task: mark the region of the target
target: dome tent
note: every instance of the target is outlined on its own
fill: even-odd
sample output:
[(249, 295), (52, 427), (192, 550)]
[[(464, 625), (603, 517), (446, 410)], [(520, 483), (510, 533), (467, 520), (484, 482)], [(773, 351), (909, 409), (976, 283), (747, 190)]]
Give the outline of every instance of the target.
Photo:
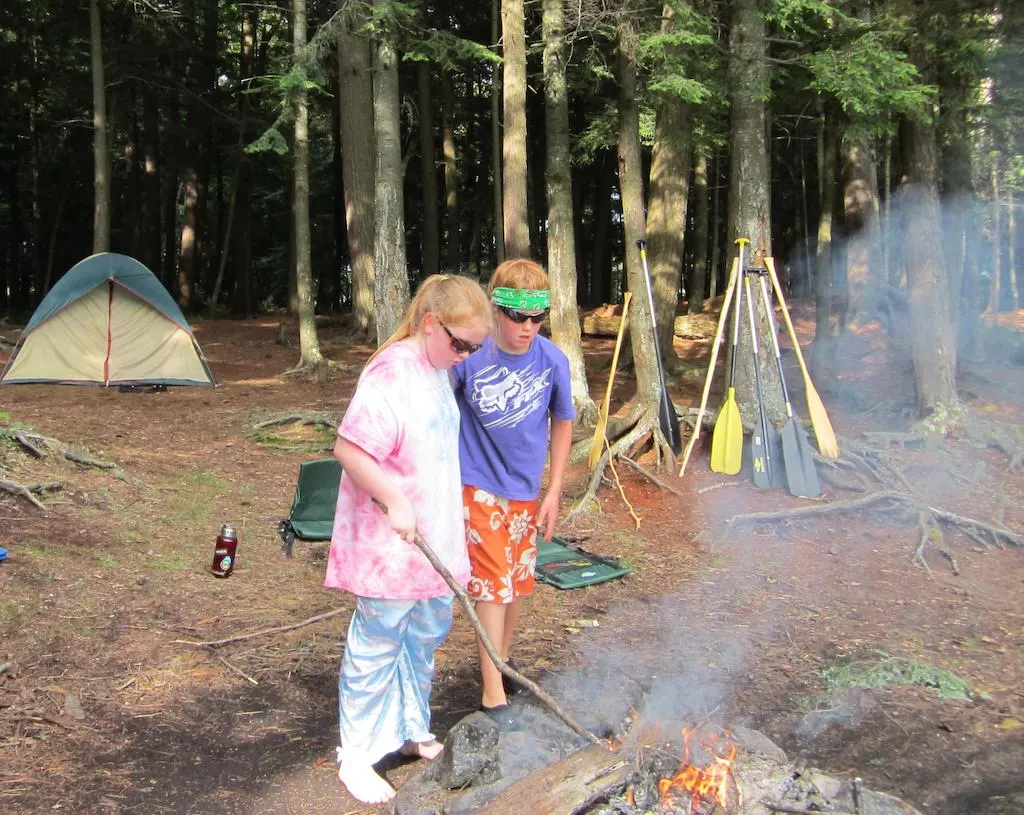
[(0, 384), (37, 383), (120, 385), (124, 384), (215, 385), (207, 363), (181, 310), (154, 274), (138, 260), (116, 253), (99, 253), (83, 259), (64, 274), (42, 300), (24, 330), (0, 377)]

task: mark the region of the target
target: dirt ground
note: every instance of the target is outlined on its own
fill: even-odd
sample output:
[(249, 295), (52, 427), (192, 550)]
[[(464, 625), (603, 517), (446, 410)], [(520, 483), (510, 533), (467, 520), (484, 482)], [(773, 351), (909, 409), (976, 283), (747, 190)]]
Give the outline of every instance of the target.
[[(313, 426), (256, 438), (250, 428), (268, 416), (288, 411), (340, 415), (370, 348), (349, 344), (339, 323), (322, 323), (325, 354), (343, 364), (326, 384), (281, 374), (297, 361), (297, 348), (277, 343), (277, 317), (250, 321), (194, 321), (193, 328), (220, 386), (149, 393), (53, 386), (11, 386), (0, 389), (0, 409), (13, 421), (116, 464), (139, 484), (50, 455), (38, 460), (14, 445), (0, 446), (0, 471), (12, 482), (62, 481), (65, 487), (44, 497), (45, 510), (0, 492), (0, 544), (10, 551), (0, 570), (0, 811), (7, 813), (176, 813), (199, 815), (374, 812), (348, 797), (335, 780), (336, 680), (351, 598), (322, 588), (325, 544), (297, 541), (294, 558), (284, 558), (276, 525), (290, 509), (299, 463), (318, 456)], [(949, 513), (1024, 532), (1024, 477), (1010, 468), (1010, 455), (967, 434), (926, 443), (864, 434), (907, 430), (911, 382), (909, 364), (892, 364), (877, 328), (852, 337), (837, 381), (818, 384), (840, 437), (876, 447), (885, 484), (846, 468), (833, 472), (852, 488), (829, 486), (818, 503), (710, 472), (702, 444), (682, 478), (662, 473), (672, 492), (628, 468), (616, 467), (623, 493), (610, 481), (599, 489), (601, 509), (559, 529), (592, 551), (622, 558), (633, 571), (624, 579), (570, 592), (539, 585), (513, 654), (520, 671), (546, 685), (590, 726), (612, 733), (624, 704), (657, 721), (758, 727), (786, 750), (791, 759), (902, 797), (926, 813), (996, 815), (1024, 812), (1024, 554), (1017, 546), (992, 547), (949, 525), (923, 552), (924, 565), (913, 560), (922, 538), (917, 513), (897, 513), (880, 504), (853, 511), (726, 526), (738, 515), (860, 499), (867, 491), (893, 489)], [(972, 414), (1019, 427), (1024, 419), (1024, 364), (1014, 353), (994, 353), (966, 368), (958, 381)], [(461, 614), (439, 655), (433, 707), (439, 736), (479, 703), (472, 630)], [(679, 359), (692, 365), (670, 383), (676, 405), (698, 405), (709, 337), (677, 340)], [(239, 528), (238, 566), (229, 580), (210, 576), (213, 541), (223, 520)], [(603, 394), (613, 339), (587, 339), (591, 391)], [(344, 612), (323, 621), (209, 650), (190, 645), (292, 624), (333, 611)], [(827, 683), (843, 666), (880, 668), (859, 681)], [(566, 509), (587, 481), (583, 465), (573, 465)], [(386, 769), (396, 786), (421, 767), (413, 761)], [(795, 405), (804, 406), (799, 370), (786, 354)], [(1002, 328), (1013, 339), (1024, 329), (1023, 312)], [(630, 394), (630, 377), (619, 373), (616, 403)]]

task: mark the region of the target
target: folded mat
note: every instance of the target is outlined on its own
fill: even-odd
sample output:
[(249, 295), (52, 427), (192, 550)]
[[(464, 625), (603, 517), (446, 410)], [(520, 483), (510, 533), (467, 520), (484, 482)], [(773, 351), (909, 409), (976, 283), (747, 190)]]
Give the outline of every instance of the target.
[(629, 573), (629, 568), (621, 564), (617, 559), (593, 554), (571, 544), (567, 539), (556, 537), (549, 541), (541, 539), (538, 544), (536, 567), (536, 579), (562, 589), (570, 589), (592, 585), (621, 577)]

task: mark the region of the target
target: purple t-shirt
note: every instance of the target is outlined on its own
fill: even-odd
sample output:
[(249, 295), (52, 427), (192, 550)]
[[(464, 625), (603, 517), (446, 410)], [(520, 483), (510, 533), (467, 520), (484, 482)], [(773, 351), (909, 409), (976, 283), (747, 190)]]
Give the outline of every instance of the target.
[(571, 420), (575, 417), (568, 360), (559, 347), (545, 337), (537, 335), (526, 353), (520, 355), (508, 354), (498, 348), (492, 338), (487, 338), (482, 348), (452, 369), (453, 387), (461, 415), (459, 451), (463, 484), (473, 485), (506, 499), (529, 501), (537, 498), (548, 451), (549, 418)]

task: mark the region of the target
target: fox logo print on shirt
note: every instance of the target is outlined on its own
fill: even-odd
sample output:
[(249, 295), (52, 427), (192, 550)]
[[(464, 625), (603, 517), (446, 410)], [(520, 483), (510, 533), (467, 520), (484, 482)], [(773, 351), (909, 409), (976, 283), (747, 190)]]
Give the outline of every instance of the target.
[(552, 378), (550, 366), (538, 372), (532, 364), (515, 372), (503, 365), (490, 365), (480, 370), (471, 380), (471, 399), (478, 407), (484, 427), (514, 427), (535, 410), (548, 410), (548, 389)]

